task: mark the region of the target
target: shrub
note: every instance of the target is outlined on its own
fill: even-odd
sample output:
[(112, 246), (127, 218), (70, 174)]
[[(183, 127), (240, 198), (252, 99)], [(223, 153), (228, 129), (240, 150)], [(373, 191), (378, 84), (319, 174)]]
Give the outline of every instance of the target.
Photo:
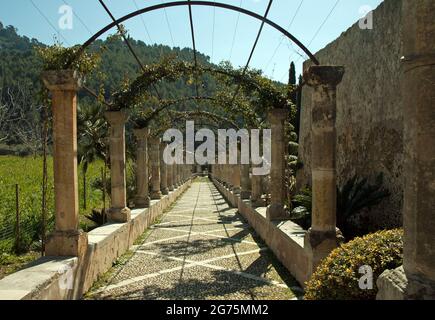
[[(352, 241), (334, 250), (319, 266), (306, 285), (305, 299), (310, 300), (375, 300), (377, 292), (376, 281), (382, 272), (388, 269), (394, 269), (398, 267), (402, 264), (403, 254), (403, 232), (400, 228), (395, 230), (383, 231), (370, 234), (362, 238), (356, 238)], [(363, 275), (359, 273), (360, 267), (368, 265), (373, 269), (373, 290), (362, 290), (359, 285), (359, 281)]]

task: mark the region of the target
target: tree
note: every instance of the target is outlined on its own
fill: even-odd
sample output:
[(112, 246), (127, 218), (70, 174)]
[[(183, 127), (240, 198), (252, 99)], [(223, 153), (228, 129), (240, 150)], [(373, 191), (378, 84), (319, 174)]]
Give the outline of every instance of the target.
[(299, 142), (300, 136), (300, 130), (301, 112), (302, 92), (302, 87), (303, 79), (301, 75), (299, 77), (299, 82), (298, 89), (296, 92), (297, 96), (296, 103), (296, 112), (295, 127), (295, 131), (297, 135), (297, 142)]
[[(294, 86), (296, 85), (296, 71), (294, 62), (291, 62), (289, 72), (289, 79), (288, 84)], [(296, 91), (292, 90), (291, 90), (289, 94), (289, 97), (292, 102), (292, 103), (296, 105), (297, 96)]]
[(103, 109), (99, 104), (91, 104), (84, 107), (81, 105), (78, 106), (78, 125), (77, 123), (78, 131), (78, 162), (82, 165), (83, 179), (84, 208), (86, 209), (86, 176), (89, 165), (98, 159), (102, 159), (106, 164), (107, 160), (107, 147), (106, 143), (107, 123), (104, 118)]

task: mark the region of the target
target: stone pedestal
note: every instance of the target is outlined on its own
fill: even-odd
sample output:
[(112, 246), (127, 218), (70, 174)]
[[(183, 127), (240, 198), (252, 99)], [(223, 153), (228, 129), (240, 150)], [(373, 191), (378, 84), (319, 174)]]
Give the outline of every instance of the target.
[(312, 125), (311, 129), (312, 135), (311, 160), (312, 164), (312, 186), (313, 192), (312, 225), (308, 233), (305, 238), (305, 244), (311, 260), (311, 267), (313, 272), (317, 266), (333, 249), (337, 247), (342, 240), (342, 236), (336, 226), (336, 114), (336, 88), (343, 78), (344, 72), (344, 67), (338, 66), (311, 66), (304, 74), (304, 78), (307, 84), (313, 88), (312, 105)]
[(146, 208), (150, 206), (149, 187), (148, 162), (148, 143), (149, 129), (147, 128), (133, 130), (137, 140), (137, 155), (136, 172), (137, 194), (134, 200), (135, 206), (137, 208)]
[(160, 150), (159, 146), (160, 142), (159, 138), (154, 137), (150, 139), (150, 150), (151, 174), (152, 174), (151, 179), (151, 199), (156, 200), (161, 199), (162, 193), (160, 189), (161, 185), (160, 176)]
[(385, 272), (378, 281), (381, 285), (378, 298), (383, 299), (392, 299), (402, 294), (405, 299), (435, 299), (435, 147), (435, 92), (434, 88), (435, 80), (435, 43), (433, 39), (435, 32), (435, 2), (422, 0), (403, 0), (402, 4), (403, 20), (403, 28), (402, 32), (404, 52), (402, 72), (402, 91), (404, 114), (404, 130), (405, 164), (403, 170), (405, 177), (403, 215), (404, 229), (404, 256), (403, 273), (406, 278), (406, 290), (402, 285), (405, 281), (400, 277), (392, 277), (391, 273), (397, 274), (397, 270)]
[(45, 86), (49, 89), (52, 96), (53, 128), (53, 157), (55, 208), (55, 230), (52, 234), (48, 236), (45, 250), (45, 254), (49, 256), (76, 256), (80, 257), (86, 252), (87, 244), (87, 235), (78, 229), (79, 223), (78, 179), (77, 172), (77, 91), (81, 85), (81, 80), (78, 74), (71, 70), (65, 70), (61, 71), (50, 71), (44, 72), (42, 76)]
[(271, 124), (272, 135), (271, 156), (271, 174), (270, 172), (271, 182), (270, 190), (271, 198), (271, 204), (267, 209), (266, 216), (269, 221), (278, 220), (284, 220), (289, 218), (289, 217), (284, 208), (285, 198), (285, 160), (286, 150), (285, 127), (285, 122), (288, 117), (288, 111), (283, 109), (274, 109), (269, 112), (269, 120)]
[(160, 144), (160, 176), (161, 174), (160, 188), (163, 195), (167, 195), (169, 194), (168, 181), (167, 166), (165, 162), (164, 161), (164, 156), (163, 158), (165, 146), (164, 144)]
[(127, 207), (126, 184), (126, 177), (125, 170), (126, 166), (125, 147), (125, 124), (129, 118), (125, 111), (111, 111), (104, 114), (110, 126), (109, 145), (110, 150), (111, 176), (111, 207), (108, 211), (108, 220), (112, 222), (117, 222), (121, 223), (129, 221), (131, 217), (130, 209)]

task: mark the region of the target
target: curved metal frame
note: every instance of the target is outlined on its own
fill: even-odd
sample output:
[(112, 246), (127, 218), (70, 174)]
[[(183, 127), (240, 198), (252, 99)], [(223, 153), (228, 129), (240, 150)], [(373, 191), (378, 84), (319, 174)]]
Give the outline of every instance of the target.
[[(169, 101), (166, 101), (166, 103), (162, 104), (150, 113), (149, 117), (145, 118), (147, 122), (152, 121), (162, 112), (164, 111), (171, 106), (176, 105), (176, 104), (188, 101), (216, 101), (218, 100), (214, 97), (204, 96), (196, 97), (198, 96), (191, 96)], [(231, 124), (238, 128), (234, 123), (231, 123), (231, 121), (227, 119), (226, 121)], [(210, 113), (210, 115), (216, 116), (220, 117), (219, 116), (212, 113)], [(203, 112), (201, 111), (186, 111), (189, 112)]]
[[(231, 5), (223, 3), (203, 1), (179, 1), (175, 2), (169, 2), (147, 7), (128, 14), (116, 20), (99, 31), (83, 44), (74, 59), (81, 55), (82, 52), (102, 35), (114, 27), (136, 16), (146, 13), (167, 8), (183, 6), (208, 6), (221, 8), (238, 12), (250, 16), (267, 24), (280, 32), (292, 41), (307, 54), (307, 55), (316, 65), (320, 64), (316, 57), (312, 54), (310, 50), (306, 47), (294, 36), (282, 27), (270, 20), (252, 11)], [(73, 60), (69, 62), (72, 63)]]

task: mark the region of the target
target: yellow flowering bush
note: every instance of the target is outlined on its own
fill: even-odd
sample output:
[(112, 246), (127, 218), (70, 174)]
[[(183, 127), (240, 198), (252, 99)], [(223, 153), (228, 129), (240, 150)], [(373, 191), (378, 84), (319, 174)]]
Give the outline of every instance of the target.
[[(377, 292), (376, 281), (380, 274), (388, 269), (394, 269), (400, 266), (403, 262), (403, 230), (397, 228), (396, 230), (382, 231), (367, 235), (361, 238), (356, 238), (352, 241), (347, 243), (336, 249), (320, 264), (311, 278), (306, 284), (305, 299), (310, 300), (375, 300)], [(360, 279), (365, 275), (360, 273), (360, 267), (369, 266), (373, 272), (373, 289), (360, 289)]]

